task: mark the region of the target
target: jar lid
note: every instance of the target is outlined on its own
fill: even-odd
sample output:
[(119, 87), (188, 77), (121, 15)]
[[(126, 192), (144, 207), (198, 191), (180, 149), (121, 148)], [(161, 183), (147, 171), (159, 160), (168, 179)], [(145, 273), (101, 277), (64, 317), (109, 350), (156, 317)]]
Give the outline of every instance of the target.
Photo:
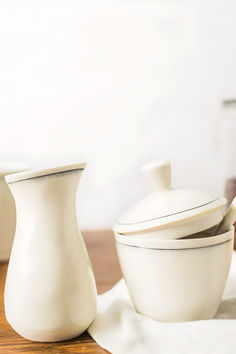
[[(171, 170), (169, 161), (152, 161), (143, 166), (142, 170), (147, 177), (152, 186), (153, 192), (143, 199), (134, 204), (118, 221), (113, 230), (118, 233), (123, 234), (130, 234), (157, 230), (169, 228), (173, 228), (173, 226), (177, 226), (184, 221), (188, 224), (198, 220), (193, 233), (202, 231), (208, 227), (214, 226), (214, 222), (213, 218), (209, 218), (210, 223), (207, 226), (206, 219), (206, 214), (223, 207), (227, 202), (225, 198), (215, 198), (201, 192), (193, 190), (176, 190), (171, 188)], [(199, 222), (199, 215), (204, 215), (205, 220), (204, 223)], [(186, 236), (178, 234), (177, 237), (181, 237)], [(220, 221), (219, 216), (215, 224)]]

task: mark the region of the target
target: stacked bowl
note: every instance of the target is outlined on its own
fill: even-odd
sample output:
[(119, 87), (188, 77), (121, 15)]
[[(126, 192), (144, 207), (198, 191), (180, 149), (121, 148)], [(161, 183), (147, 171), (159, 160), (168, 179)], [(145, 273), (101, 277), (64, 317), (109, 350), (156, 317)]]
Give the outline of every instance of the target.
[(189, 190), (176, 190), (171, 188), (171, 174), (170, 163), (165, 161), (151, 161), (143, 167), (143, 171), (151, 183), (153, 191), (150, 195), (138, 202), (123, 215), (113, 229), (121, 268), (132, 301), (137, 312), (159, 321), (171, 322), (199, 320), (212, 318), (216, 312), (222, 297), (230, 267), (233, 248), (234, 230), (231, 226), (219, 233), (219, 226), (224, 217), (224, 208), (227, 202), (225, 198), (213, 198), (205, 193)]

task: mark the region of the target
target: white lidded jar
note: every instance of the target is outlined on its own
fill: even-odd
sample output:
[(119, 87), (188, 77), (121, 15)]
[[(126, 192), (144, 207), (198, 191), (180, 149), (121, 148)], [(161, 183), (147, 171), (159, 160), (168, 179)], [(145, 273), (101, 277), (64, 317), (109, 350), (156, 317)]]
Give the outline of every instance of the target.
[(225, 198), (214, 198), (204, 193), (192, 190), (176, 190), (171, 187), (171, 176), (170, 163), (163, 161), (152, 161), (144, 166), (143, 170), (152, 184), (152, 191), (150, 195), (134, 204), (120, 219), (113, 229), (121, 268), (132, 302), (137, 312), (156, 320), (170, 322), (201, 320), (212, 318), (216, 312), (222, 297), (230, 267), (233, 248), (234, 229), (232, 228), (217, 236), (210, 236), (214, 232), (216, 225), (222, 221), (224, 214)]
[(26, 170), (28, 165), (16, 163), (5, 163), (0, 165), (0, 261), (6, 261), (9, 259), (14, 237), (16, 224), (16, 212), (14, 199), (10, 190), (5, 180), (6, 175)]
[(69, 339), (77, 336), (87, 329), (95, 317), (96, 307), (96, 287), (93, 272), (82, 236), (77, 225), (76, 210), (75, 206), (77, 186), (86, 164), (79, 164), (44, 170), (38, 170), (21, 173), (5, 177), (15, 199), (17, 214), (17, 222), (15, 238), (9, 264), (5, 289), (5, 311), (7, 320), (15, 330), (25, 338), (35, 341), (53, 342)]

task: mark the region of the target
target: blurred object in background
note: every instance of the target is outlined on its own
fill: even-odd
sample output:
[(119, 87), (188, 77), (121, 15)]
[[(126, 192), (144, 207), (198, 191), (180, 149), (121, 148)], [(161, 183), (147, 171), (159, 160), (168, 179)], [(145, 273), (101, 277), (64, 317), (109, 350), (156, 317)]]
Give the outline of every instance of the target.
[[(225, 195), (227, 199), (227, 206), (231, 203), (233, 199), (236, 195), (236, 98), (234, 99), (223, 100), (223, 110), (222, 133), (222, 148), (224, 169), (225, 179)], [(236, 249), (236, 233), (235, 238), (234, 248)], [(236, 226), (236, 223), (233, 225)]]
[(236, 177), (234, 178), (229, 178), (226, 180), (225, 189), (225, 195), (227, 199), (227, 205), (229, 205), (235, 196), (236, 194)]
[(225, 195), (228, 200), (228, 204), (230, 204), (236, 194), (236, 97), (235, 99), (223, 100), (223, 110), (222, 133), (222, 148), (225, 179), (226, 180), (225, 185)]

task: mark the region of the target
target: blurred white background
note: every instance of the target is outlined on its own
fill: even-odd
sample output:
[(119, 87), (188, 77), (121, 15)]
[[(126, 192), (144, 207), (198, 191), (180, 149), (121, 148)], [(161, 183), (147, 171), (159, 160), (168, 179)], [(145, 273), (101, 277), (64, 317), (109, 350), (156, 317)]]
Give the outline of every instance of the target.
[(236, 2), (232, 0), (201, 1), (137, 0), (82, 1), (78, 0), (46, 1), (0, 0), (0, 162), (16, 160), (37, 165), (47, 160), (71, 162), (85, 160), (89, 164), (79, 187), (78, 202), (80, 226), (84, 228), (109, 228), (130, 204), (147, 193), (149, 189), (140, 171), (141, 164), (153, 158), (171, 159), (174, 186), (201, 189), (213, 194), (222, 194), (224, 181), (219, 140), (222, 99), (236, 97), (236, 20)]

